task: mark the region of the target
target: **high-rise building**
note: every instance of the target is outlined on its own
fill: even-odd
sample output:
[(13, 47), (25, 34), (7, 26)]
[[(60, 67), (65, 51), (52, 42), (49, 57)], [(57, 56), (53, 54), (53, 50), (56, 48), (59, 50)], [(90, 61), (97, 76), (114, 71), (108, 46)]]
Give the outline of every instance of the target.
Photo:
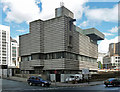
[[(117, 43), (111, 43), (109, 44), (109, 55), (107, 56), (107, 58), (109, 58), (109, 59), (106, 59), (106, 57), (104, 57), (104, 64), (102, 65), (107, 66), (105, 68), (111, 68), (111, 69), (120, 69), (120, 42)], [(108, 67), (108, 65), (111, 67)], [(109, 61), (110, 61), (110, 62)], [(109, 63), (108, 63), (109, 62)], [(111, 66), (110, 65), (111, 65)]]
[(92, 72), (93, 69), (93, 71), (97, 70), (98, 66), (97, 68), (98, 47), (97, 42), (98, 40), (102, 40), (104, 39), (104, 35), (96, 29), (95, 28), (85, 29), (83, 30), (76, 26), (73, 22), (75, 21), (74, 16), (74, 14), (69, 10), (63, 6), (61, 7), (56, 9), (55, 11), (56, 13), (54, 18), (47, 20), (44, 21), (42, 20), (41, 19), (30, 22), (30, 33), (23, 35), (20, 36), (20, 42), (19, 40), (20, 50), (20, 54), (21, 60), (20, 67), (22, 71), (22, 73), (27, 73), (27, 74), (31, 73), (35, 73), (39, 74), (45, 72), (47, 72), (47, 74), (53, 74), (56, 69), (58, 76), (61, 74), (73, 73), (77, 73), (81, 72), (81, 70), (85, 68), (89, 68)]
[(120, 42), (116, 43), (113, 43), (109, 44), (109, 48), (110, 56), (120, 56)]
[(5, 68), (10, 65), (10, 27), (8, 26), (0, 25), (0, 66), (1, 64), (2, 68)]
[(11, 55), (10, 68), (19, 68), (19, 63), (18, 59), (19, 53), (18, 54), (19, 50), (19, 46), (17, 41), (16, 40), (11, 38), (11, 44), (10, 48), (11, 52), (10, 50)]

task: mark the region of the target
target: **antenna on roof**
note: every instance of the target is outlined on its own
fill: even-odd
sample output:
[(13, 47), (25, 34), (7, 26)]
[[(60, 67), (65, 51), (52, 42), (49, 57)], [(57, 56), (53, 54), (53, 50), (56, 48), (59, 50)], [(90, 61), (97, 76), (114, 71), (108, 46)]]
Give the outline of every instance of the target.
[(60, 3), (61, 8), (63, 5), (64, 7), (64, 2), (63, 1), (61, 2)]

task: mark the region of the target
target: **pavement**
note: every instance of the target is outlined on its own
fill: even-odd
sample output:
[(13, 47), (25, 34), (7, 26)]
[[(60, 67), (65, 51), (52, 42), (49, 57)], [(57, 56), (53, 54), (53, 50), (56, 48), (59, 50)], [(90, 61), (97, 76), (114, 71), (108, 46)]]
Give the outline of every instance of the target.
[[(56, 82), (57, 83), (53, 82), (52, 81), (51, 86), (56, 87), (79, 87), (92, 86), (99, 85), (103, 84), (103, 81), (93, 81), (95, 82), (91, 82), (87, 83), (89, 82), (83, 83), (78, 83), (74, 84), (70, 83), (66, 83)], [(27, 82), (27, 78), (17, 77), (14, 76), (6, 78), (5, 79), (17, 81), (22, 82)]]

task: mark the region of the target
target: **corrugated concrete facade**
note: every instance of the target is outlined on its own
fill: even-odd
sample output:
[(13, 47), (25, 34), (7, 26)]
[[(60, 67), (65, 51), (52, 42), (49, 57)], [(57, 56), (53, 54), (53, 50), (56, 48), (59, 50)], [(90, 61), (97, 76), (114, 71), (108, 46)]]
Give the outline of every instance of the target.
[(65, 38), (64, 23), (64, 17), (60, 17), (56, 18), (53, 19), (49, 20), (48, 20), (44, 22), (44, 53), (57, 52), (66, 50), (65, 49)]
[(91, 42), (91, 38), (83, 33), (81, 28), (81, 32), (76, 31), (80, 28), (78, 28), (73, 24), (71, 22), (72, 18), (69, 17), (64, 15), (65, 16), (61, 15), (63, 16), (53, 18), (53, 19), (48, 20), (44, 21), (40, 20), (36, 20), (30, 23), (30, 33), (25, 35), (20, 36), (20, 55), (22, 59), (21, 64), (21, 70), (27, 70), (27, 71), (31, 70), (35, 70), (35, 68), (39, 68), (42, 70), (63, 70), (61, 71), (68, 70), (80, 70), (84, 68), (88, 68), (92, 70), (97, 69), (97, 62), (98, 48), (97, 44)]

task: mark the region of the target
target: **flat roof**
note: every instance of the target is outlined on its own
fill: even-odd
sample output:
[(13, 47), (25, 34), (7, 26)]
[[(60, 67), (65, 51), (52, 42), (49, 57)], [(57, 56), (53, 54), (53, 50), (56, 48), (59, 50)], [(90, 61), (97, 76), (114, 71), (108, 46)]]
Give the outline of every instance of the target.
[(104, 36), (105, 38), (104, 34), (99, 31), (95, 28), (90, 28), (88, 29), (84, 29), (83, 32), (85, 35), (90, 36), (94, 36), (98, 39), (96, 40), (104, 40)]

